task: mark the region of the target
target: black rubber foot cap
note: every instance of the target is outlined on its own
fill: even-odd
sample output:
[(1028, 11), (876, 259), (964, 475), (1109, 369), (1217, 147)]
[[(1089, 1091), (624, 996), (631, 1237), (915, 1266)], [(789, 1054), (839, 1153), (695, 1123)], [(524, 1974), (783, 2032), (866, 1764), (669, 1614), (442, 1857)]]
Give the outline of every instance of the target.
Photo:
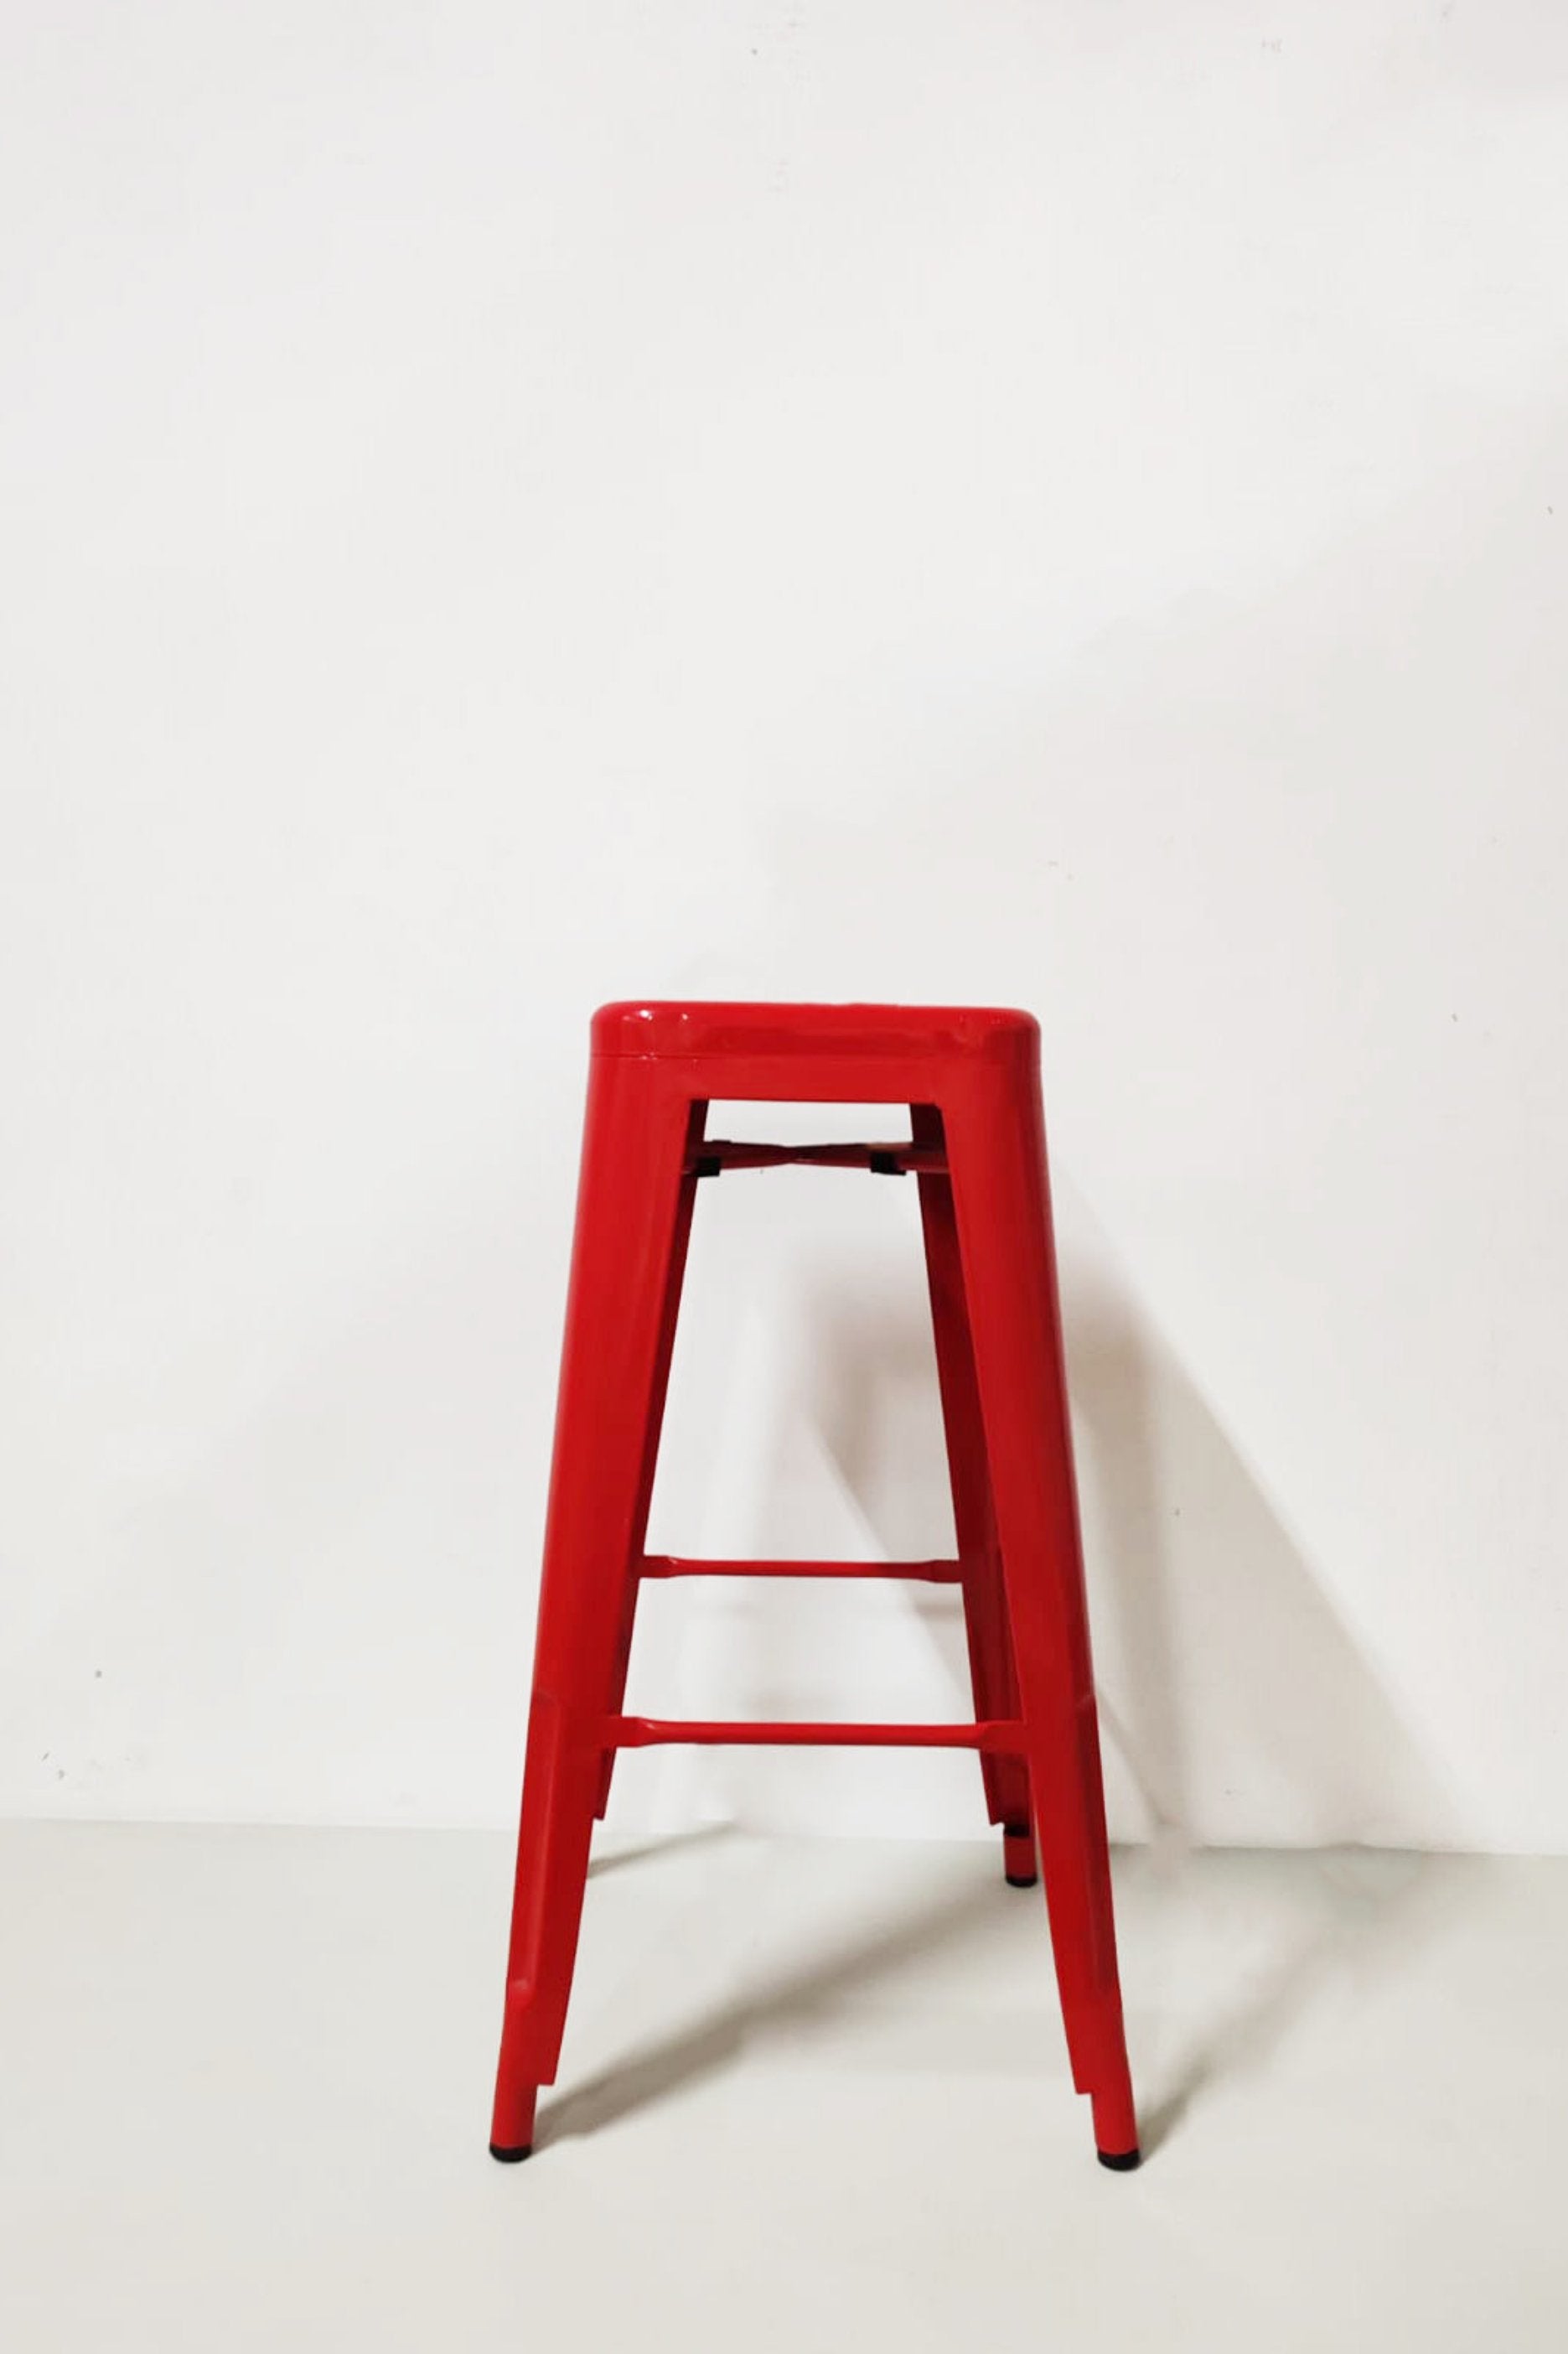
[(529, 2157), (533, 2147), (532, 2144), (516, 2147), (505, 2147), (491, 2143), (489, 2147), (491, 2158), (500, 2162), (507, 2164), (518, 2163)]
[(1099, 2164), (1110, 2169), (1119, 2171), (1129, 2171), (1138, 2168), (1140, 2163), (1140, 2150), (1136, 2146), (1129, 2150), (1122, 2152), (1108, 2152), (1101, 2149), (1097, 2153)]
[(1008, 1873), (1004, 1875), (1007, 1885), (1013, 1888), (1025, 1889), (1035, 1887), (1038, 1883), (1038, 1873), (1032, 1872), (1027, 1875), (1018, 1875)]

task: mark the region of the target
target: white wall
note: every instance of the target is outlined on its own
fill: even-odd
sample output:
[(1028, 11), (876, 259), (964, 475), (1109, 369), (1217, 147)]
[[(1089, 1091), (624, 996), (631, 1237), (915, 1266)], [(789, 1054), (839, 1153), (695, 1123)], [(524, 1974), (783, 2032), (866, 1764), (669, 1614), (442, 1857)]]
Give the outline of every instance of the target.
[[(514, 1806), (588, 1009), (638, 991), (1021, 1001), (1042, 1013), (1115, 1822), (1227, 1840), (1361, 1838), (1558, 1850), (1568, 1844), (1563, 1310), (1568, 1267), (1564, 550), (1568, 546), (1568, 27), (1550, 5), (754, 0), (747, 5), (10, 6), (0, 92), (5, 685), (0, 1114), (0, 1804), (16, 1812), (499, 1821)], [(657, 1525), (672, 1543), (880, 1552), (943, 1543), (938, 1440), (908, 1186), (789, 1174), (706, 1188)], [(662, 1705), (946, 1712), (962, 1702), (949, 1604), (876, 1587), (856, 1596), (684, 1590), (653, 1596), (638, 1690)], [(741, 1755), (626, 1760), (620, 1816), (979, 1830), (970, 1759)]]

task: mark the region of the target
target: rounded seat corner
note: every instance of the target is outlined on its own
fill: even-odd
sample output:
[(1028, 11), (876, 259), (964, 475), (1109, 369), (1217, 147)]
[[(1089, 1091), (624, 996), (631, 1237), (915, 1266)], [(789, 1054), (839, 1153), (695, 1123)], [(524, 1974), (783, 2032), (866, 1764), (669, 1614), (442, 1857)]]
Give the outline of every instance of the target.
[(608, 1002), (596, 1009), (590, 1022), (590, 1045), (595, 1054), (639, 1055), (659, 1051), (660, 1016), (672, 1009), (642, 999)]

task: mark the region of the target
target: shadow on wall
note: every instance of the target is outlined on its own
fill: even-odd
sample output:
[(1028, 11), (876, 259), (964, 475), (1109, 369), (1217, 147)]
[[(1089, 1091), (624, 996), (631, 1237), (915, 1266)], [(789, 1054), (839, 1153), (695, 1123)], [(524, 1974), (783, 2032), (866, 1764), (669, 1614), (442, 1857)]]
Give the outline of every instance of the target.
[(1428, 1843), (1449, 1818), (1446, 1798), (1390, 1696), (1336, 1613), (1308, 1560), (1190, 1375), (1128, 1294), (1075, 1278), (1071, 1260), (1065, 1268), (1065, 1321), (1104, 1729), (1123, 1773), (1113, 1776), (1113, 1829), (1129, 1832), (1127, 1800), (1135, 1791), (1147, 1832), (1201, 1844)]
[[(1546, 1188), (1561, 1108), (1539, 1075), (1562, 1070), (1561, 615), (1552, 504), (1561, 425), (1510, 414), (1398, 506), (1325, 534), (1295, 567), (1150, 604), (1078, 649), (1043, 637), (1038, 686), (1019, 670), (1016, 710), (889, 747), (881, 780), (790, 810), (771, 838), (779, 967), (820, 970), (823, 940), (850, 942), (831, 981), (843, 993), (1013, 1000), (1046, 1010), (1048, 1104), (1118, 1179), (1132, 1232), (1206, 1257), (1235, 1321), (1247, 1287), (1271, 1288), (1295, 1393), (1320, 1405), (1291, 1476), (1328, 1450), (1348, 1450), (1336, 1511), (1361, 1517), (1383, 1622), (1420, 1604), (1410, 1564), (1430, 1548), (1451, 1577), (1486, 1528), (1480, 1496), (1545, 1497), (1529, 1417), (1478, 1417), (1464, 1369), (1445, 1363), (1429, 1306), (1440, 1271), (1497, 1359), (1501, 1304), (1531, 1331), (1557, 1229)], [(1063, 1257), (1096, 1640), (1118, 1833), (1168, 1825), (1196, 1840), (1466, 1843), (1467, 1827), (1287, 1524), (1167, 1340), (1094, 1248)], [(855, 1387), (910, 1344), (902, 1320), (876, 1337), (828, 1320), (821, 1397), (828, 1440), (874, 1522), (887, 1480), (866, 1464)], [(1413, 1494), (1443, 1448), (1448, 1522)], [(1451, 1617), (1431, 1628), (1439, 1668), (1467, 1637)], [(1433, 1198), (1476, 1237), (1457, 1262)], [(1373, 1433), (1401, 1384), (1387, 1449)], [(1442, 1689), (1414, 1641), (1411, 1670)]]
[[(1172, 1845), (1444, 1843), (1448, 1805), (1426, 1761), (1259, 1483), (1173, 1352), (1098, 1252), (1090, 1262), (1064, 1252), (1065, 1316), (1112, 1836)], [(946, 1547), (945, 1467), (938, 1439), (915, 1472), (908, 1393), (929, 1388), (928, 1422), (937, 1426), (934, 1363), (924, 1300), (861, 1299), (848, 1307), (826, 1286), (808, 1301), (815, 1373), (810, 1398), (821, 1444), (885, 1555), (908, 1558)], [(934, 1649), (955, 1694), (968, 1694), (961, 1605), (951, 1588), (895, 1587)]]

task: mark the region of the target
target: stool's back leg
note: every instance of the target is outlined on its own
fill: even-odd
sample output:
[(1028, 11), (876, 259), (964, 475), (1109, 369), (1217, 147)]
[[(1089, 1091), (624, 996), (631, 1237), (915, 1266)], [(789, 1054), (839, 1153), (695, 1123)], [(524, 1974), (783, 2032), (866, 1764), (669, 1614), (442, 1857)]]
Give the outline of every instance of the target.
[[(917, 1180), (958, 1549), (962, 1569), (962, 1595), (976, 1716), (980, 1721), (1015, 1719), (1019, 1703), (996, 1539), (989, 1474), (949, 1176), (927, 1171)], [(1022, 1758), (982, 1751), (980, 1761), (990, 1820), (1004, 1828), (1004, 1869), (1012, 1884), (1030, 1885), (1035, 1880), (1034, 1839), (1026, 1766)], [(912, 1142), (940, 1149), (944, 1140), (940, 1114), (932, 1105), (911, 1106)]]
[[(698, 1181), (694, 1172), (683, 1175), (665, 1287), (658, 1351), (649, 1404), (645, 1446), (631, 1534), (630, 1572), (627, 1581), (611, 1682), (609, 1711), (618, 1714), (623, 1706), (633, 1633), (638, 1585), (636, 1570), (646, 1546), (646, 1536)], [(688, 1162), (704, 1138), (707, 1103), (696, 1100), (689, 1107), (686, 1153)], [(602, 1819), (608, 1808), (616, 1752), (605, 1751), (596, 1813)]]
[(546, 1536), (505, 2004), (491, 2147), (501, 2156), (523, 2155), (531, 2142), (535, 2089), (555, 2080), (575, 1961), (594, 1816), (603, 1774), (603, 1720), (612, 1708), (645, 1482), (651, 1418), (667, 1363), (671, 1269), (681, 1227), (689, 1110), (665, 1069), (633, 1056), (599, 1056), (591, 1066)]
[(1021, 1062), (971, 1063), (954, 1072), (941, 1099), (991, 1484), (1064, 2020), (1075, 2088), (1092, 2095), (1097, 2148), (1110, 2162), (1133, 2163), (1137, 2141), (1120, 1999), (1097, 1730), (1072, 1457), (1037, 1070)]

